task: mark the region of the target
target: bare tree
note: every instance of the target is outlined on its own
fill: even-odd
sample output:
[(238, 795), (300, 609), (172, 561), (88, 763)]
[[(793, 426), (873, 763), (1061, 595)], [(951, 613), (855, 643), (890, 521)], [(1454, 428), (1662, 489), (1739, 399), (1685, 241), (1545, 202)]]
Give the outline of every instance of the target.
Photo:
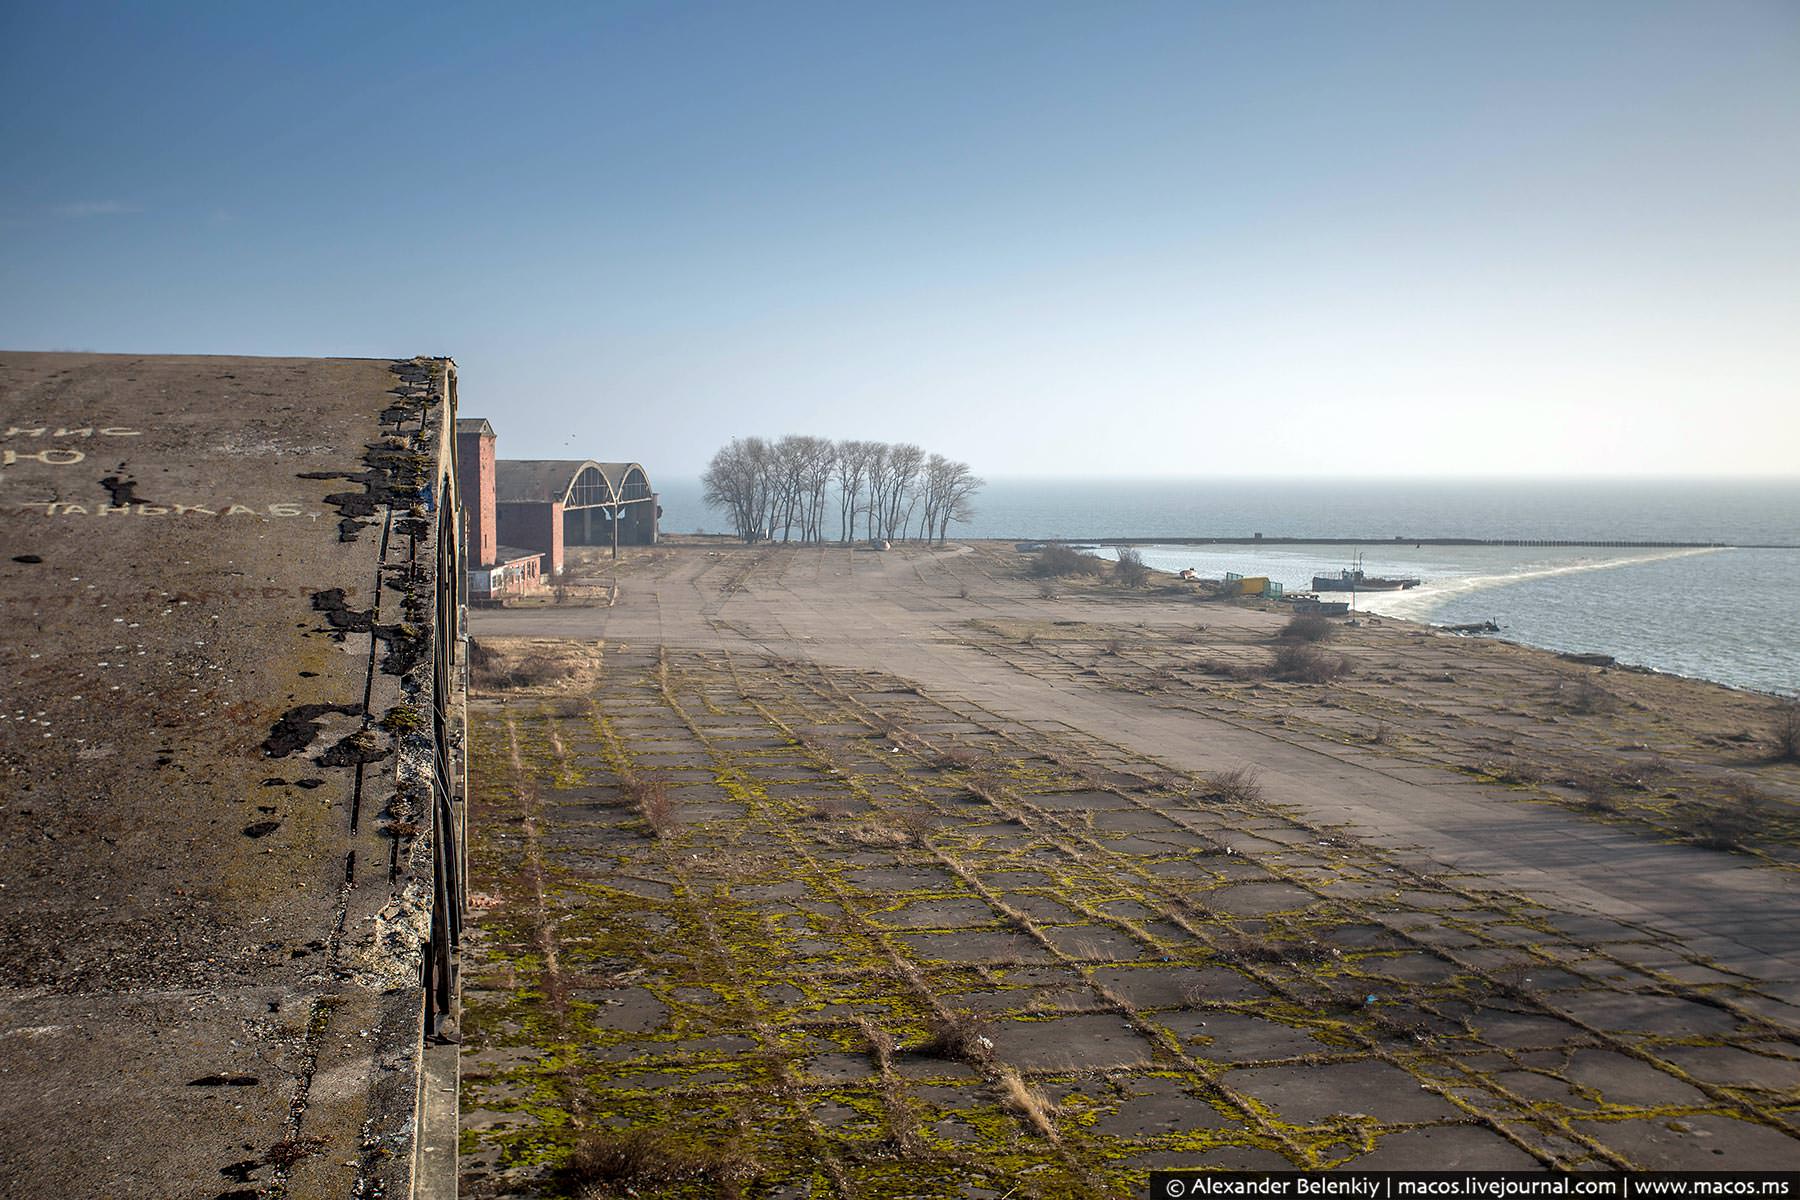
[(861, 495), (868, 472), (872, 443), (856, 440), (846, 440), (836, 443), (834, 459), (835, 479), (839, 497), (840, 529), (840, 542), (847, 545), (854, 536), (855, 519), (860, 509)]
[(884, 495), (883, 536), (893, 539), (903, 538), (910, 523), (913, 509), (917, 502), (917, 488), (925, 461), (925, 453), (919, 446), (908, 443), (901, 443), (889, 447), (886, 457), (887, 486)]
[(761, 439), (735, 439), (715, 453), (702, 477), (706, 505), (726, 511), (739, 537), (748, 543), (756, 540), (763, 522), (763, 504), (753, 443), (760, 444)]
[(810, 543), (824, 541), (823, 524), (826, 505), (825, 498), (833, 477), (837, 452), (835, 444), (828, 439), (808, 437), (803, 439), (805, 452), (801, 468), (801, 489), (803, 497), (803, 540)]
[(922, 528), (926, 539), (934, 538), (939, 545), (946, 543), (948, 527), (954, 521), (966, 521), (973, 516), (972, 498), (985, 482), (974, 474), (966, 463), (954, 462), (934, 453), (928, 461), (925, 474), (924, 497), (925, 514)]
[(869, 443), (865, 505), (866, 523), (866, 535), (871, 541), (876, 538), (880, 514), (884, 509), (884, 499), (887, 489), (889, 446), (885, 443)]
[(970, 517), (970, 498), (983, 484), (966, 467), (912, 445), (862, 441), (840, 441), (790, 434), (772, 442), (754, 437), (735, 439), (716, 453), (702, 476), (706, 504), (725, 511), (739, 536), (747, 542), (778, 537), (784, 542), (823, 543), (828, 494), (836, 484), (840, 540), (847, 544), (855, 535), (858, 515), (864, 517), (866, 537), (896, 539), (916, 536), (923, 540), (945, 540), (949, 523)]

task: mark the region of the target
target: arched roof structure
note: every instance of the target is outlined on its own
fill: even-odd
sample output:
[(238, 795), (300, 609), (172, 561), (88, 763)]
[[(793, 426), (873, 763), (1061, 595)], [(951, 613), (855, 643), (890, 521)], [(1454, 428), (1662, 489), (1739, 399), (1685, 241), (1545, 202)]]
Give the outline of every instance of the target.
[(651, 499), (652, 492), (647, 476), (640, 464), (628, 462), (602, 463), (591, 460), (498, 460), (495, 465), (496, 500), (500, 503), (560, 503), (566, 508), (598, 507)]

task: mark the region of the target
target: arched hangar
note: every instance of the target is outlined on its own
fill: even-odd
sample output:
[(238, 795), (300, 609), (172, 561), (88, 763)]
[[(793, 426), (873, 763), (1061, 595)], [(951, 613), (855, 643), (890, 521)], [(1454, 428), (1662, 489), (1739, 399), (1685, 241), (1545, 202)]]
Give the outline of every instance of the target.
[(618, 545), (652, 545), (657, 541), (660, 506), (642, 465), (630, 462), (603, 463), (592, 460), (498, 460), (495, 465), (496, 527), (499, 543), (545, 552), (552, 576), (561, 574), (564, 545), (605, 546)]

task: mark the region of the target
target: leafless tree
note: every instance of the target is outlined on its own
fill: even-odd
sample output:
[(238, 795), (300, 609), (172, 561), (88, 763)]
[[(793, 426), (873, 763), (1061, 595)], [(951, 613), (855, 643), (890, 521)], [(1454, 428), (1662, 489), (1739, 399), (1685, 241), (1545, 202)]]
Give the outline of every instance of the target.
[(887, 486), (887, 462), (891, 448), (885, 443), (873, 442), (868, 444), (868, 455), (865, 511), (866, 519), (866, 535), (871, 541), (876, 538), (880, 514), (884, 509), (885, 490)]
[(738, 535), (747, 543), (755, 541), (766, 529), (763, 461), (766, 457), (766, 445), (759, 437), (735, 439), (715, 454), (702, 476), (705, 503), (710, 507), (724, 510)]
[(873, 443), (856, 440), (846, 440), (836, 443), (834, 460), (835, 482), (838, 490), (840, 518), (840, 542), (847, 545), (854, 536), (855, 520), (860, 510), (861, 498), (868, 474)]
[(883, 497), (882, 536), (892, 539), (903, 538), (910, 524), (912, 511), (918, 501), (917, 488), (926, 458), (924, 451), (914, 444), (902, 443), (889, 447), (885, 459), (886, 480)]
[(970, 499), (983, 484), (966, 466), (908, 444), (832, 440), (791, 434), (772, 442), (756, 437), (735, 439), (716, 453), (702, 476), (706, 504), (725, 511), (736, 531), (746, 542), (779, 537), (782, 542), (823, 543), (829, 494), (835, 484), (839, 514), (839, 539), (846, 544), (854, 537), (859, 514), (869, 538), (899, 539), (914, 535), (923, 540), (945, 541), (949, 524), (971, 517)]
[(942, 545), (946, 542), (948, 527), (954, 521), (966, 521), (973, 515), (972, 496), (984, 486), (984, 481), (973, 474), (968, 464), (949, 460), (934, 453), (927, 461), (924, 479), (923, 498), (924, 514), (922, 526), (923, 537)]

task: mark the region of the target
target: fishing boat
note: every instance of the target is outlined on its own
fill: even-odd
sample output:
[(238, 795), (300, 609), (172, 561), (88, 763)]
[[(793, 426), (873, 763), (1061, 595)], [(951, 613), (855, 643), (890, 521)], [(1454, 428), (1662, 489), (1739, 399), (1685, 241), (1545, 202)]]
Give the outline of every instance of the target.
[(1353, 566), (1342, 570), (1336, 575), (1314, 575), (1312, 581), (1312, 591), (1319, 592), (1395, 591), (1418, 587), (1422, 581), (1414, 577), (1395, 578), (1366, 575), (1362, 568), (1362, 556), (1358, 554)]

